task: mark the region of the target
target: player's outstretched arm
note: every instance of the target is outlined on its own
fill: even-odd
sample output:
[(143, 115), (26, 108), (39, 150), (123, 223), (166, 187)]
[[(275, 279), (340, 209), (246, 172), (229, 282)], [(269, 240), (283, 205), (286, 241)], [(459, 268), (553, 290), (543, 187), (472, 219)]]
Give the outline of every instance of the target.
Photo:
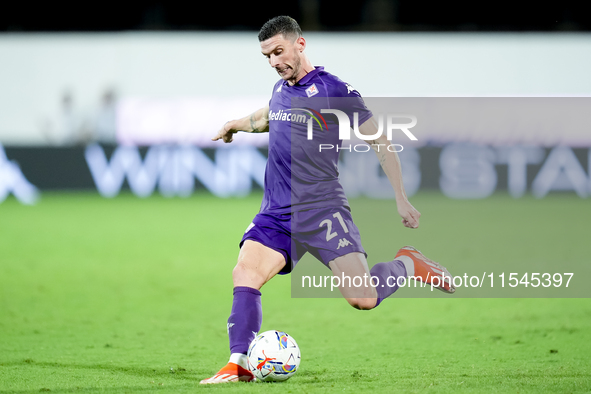
[(228, 121), (224, 125), (212, 139), (212, 141), (216, 141), (222, 139), (225, 143), (229, 143), (233, 141), (233, 135), (239, 131), (254, 133), (269, 132), (269, 106), (267, 105), (266, 107), (262, 108), (247, 116), (241, 119)]
[[(371, 145), (379, 160), (381, 166), (388, 178), (395, 192), (398, 211), (402, 219), (404, 226), (410, 228), (418, 228), (419, 224), (420, 212), (414, 208), (407, 198), (404, 188), (400, 161), (396, 152), (391, 152), (386, 148), (391, 142), (383, 135), (374, 140), (368, 140), (367, 143)], [(376, 120), (372, 117), (359, 127), (359, 133), (366, 135), (376, 135), (378, 128)]]

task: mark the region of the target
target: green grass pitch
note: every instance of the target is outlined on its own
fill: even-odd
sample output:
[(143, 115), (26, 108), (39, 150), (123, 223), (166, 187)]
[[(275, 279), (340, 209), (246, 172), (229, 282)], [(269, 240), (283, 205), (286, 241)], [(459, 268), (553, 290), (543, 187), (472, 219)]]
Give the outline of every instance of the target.
[[(228, 360), (226, 321), (231, 306), (231, 271), (237, 256), (239, 239), (260, 205), (260, 194), (241, 199), (218, 199), (202, 193), (186, 199), (155, 197), (140, 199), (128, 194), (106, 200), (94, 194), (46, 193), (36, 207), (21, 206), (12, 197), (0, 205), (0, 393), (141, 392), (395, 392), (591, 392), (591, 301), (587, 299), (561, 299), (395, 298), (386, 300), (374, 311), (356, 311), (341, 299), (291, 298), (289, 275), (275, 278), (263, 288), (264, 330), (280, 328), (296, 338), (303, 354), (300, 369), (292, 379), (279, 384), (245, 383), (200, 387), (199, 380), (210, 376)], [(371, 253), (385, 243), (394, 249), (410, 242), (454, 271), (454, 262), (477, 261), (480, 268), (526, 260), (559, 263), (574, 259), (589, 263), (589, 201), (570, 195), (552, 195), (539, 201), (530, 197), (514, 200), (502, 194), (483, 200), (464, 201), (450, 200), (440, 195), (423, 193), (410, 199), (423, 214), (420, 230), (403, 229), (391, 201), (371, 203), (385, 212), (379, 217), (358, 219), (372, 265), (383, 251)], [(371, 220), (391, 221), (390, 232), (365, 236)]]

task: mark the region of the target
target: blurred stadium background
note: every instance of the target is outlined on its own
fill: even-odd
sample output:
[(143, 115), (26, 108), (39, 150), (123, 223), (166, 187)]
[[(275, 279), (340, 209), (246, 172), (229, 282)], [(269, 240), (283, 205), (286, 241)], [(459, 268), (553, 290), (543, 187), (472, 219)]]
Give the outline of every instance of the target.
[[(577, 97), (591, 94), (591, 49), (589, 13), (583, 2), (560, 2), (551, 7), (528, 7), (527, 3), (492, 2), (476, 9), (460, 1), (444, 7), (436, 2), (387, 1), (377, 0), (358, 2), (346, 9), (335, 2), (303, 0), (290, 7), (258, 2), (256, 11), (241, 3), (234, 4), (232, 13), (213, 3), (207, 13), (181, 2), (151, 2), (131, 7), (120, 7), (114, 2), (74, 4), (63, 2), (40, 5), (31, 13), (24, 4), (11, 7), (0, 16), (0, 86), (0, 135), (2, 171), (0, 200), (13, 191), (22, 202), (35, 201), (34, 190), (91, 189), (111, 197), (129, 185), (136, 195), (146, 196), (158, 189), (165, 195), (189, 195), (195, 188), (205, 188), (219, 196), (244, 195), (250, 191), (249, 176), (255, 188), (260, 187), (267, 135), (237, 138), (234, 146), (221, 153), (209, 137), (228, 119), (243, 116), (266, 103), (276, 76), (259, 52), (255, 31), (272, 15), (286, 12), (301, 20), (308, 37), (310, 58), (350, 83), (366, 97), (423, 97), (492, 96)], [(519, 197), (529, 189), (553, 146), (566, 145), (578, 159), (581, 167), (571, 170), (578, 174), (587, 169), (587, 150), (591, 141), (589, 133), (573, 137), (557, 130), (550, 139), (533, 132), (518, 140), (500, 137), (492, 128), (478, 138), (478, 161), (453, 143), (474, 142), (472, 136), (455, 135), (449, 130), (439, 131), (439, 143), (422, 142), (436, 147), (406, 154), (407, 167), (416, 167), (411, 194), (421, 189), (441, 189), (440, 177), (456, 177), (457, 183), (468, 185), (461, 191), (443, 187), (443, 192), (453, 197), (484, 197), (511, 184), (507, 174), (519, 174), (511, 193)], [(558, 180), (537, 195), (544, 195), (553, 188), (575, 190), (581, 197), (589, 194), (588, 175), (565, 181)], [(524, 165), (489, 147), (491, 143), (503, 147), (517, 144), (542, 147), (545, 151), (519, 149)], [(456, 160), (483, 169), (461, 180), (448, 164)], [(222, 170), (225, 161), (238, 175), (216, 183), (216, 168)], [(189, 146), (194, 168), (183, 167), (179, 146)], [(239, 154), (248, 158), (245, 164), (231, 158)], [(446, 150), (443, 161), (438, 160), (442, 149)], [(208, 162), (219, 154), (219, 160)]]
[[(245, 116), (266, 103), (277, 76), (260, 53), (256, 32), (267, 19), (280, 14), (292, 15), (302, 24), (311, 60), (350, 83), (366, 97), (524, 97), (580, 98), (584, 112), (591, 94), (591, 9), (588, 2), (562, 1), (543, 6), (533, 2), (458, 2), (365, 0), (345, 5), (338, 1), (302, 0), (289, 5), (273, 2), (211, 2), (204, 6), (175, 0), (128, 3), (109, 1), (16, 3), (0, 11), (0, 279), (0, 392), (103, 390), (121, 391), (148, 390), (163, 382), (175, 392), (193, 389), (197, 380), (211, 374), (226, 358), (225, 322), (231, 299), (229, 276), (237, 254), (236, 243), (259, 206), (267, 143), (266, 135), (238, 135), (235, 143), (224, 147), (209, 140), (227, 119)], [(291, 300), (286, 314), (284, 300), (289, 299), (289, 278), (278, 278), (265, 287), (265, 329), (285, 328), (304, 349), (303, 371), (296, 381), (306, 390), (356, 387), (368, 391), (389, 391), (381, 378), (366, 378), (383, 365), (379, 359), (357, 364), (363, 352), (388, 356), (398, 351), (377, 328), (392, 324), (387, 316), (405, 316), (397, 330), (407, 344), (398, 354), (413, 354), (410, 364), (403, 357), (388, 359), (405, 390), (440, 389), (478, 391), (584, 391), (590, 389), (589, 326), (591, 311), (588, 300), (466, 300), (444, 303), (439, 300), (404, 300), (381, 307), (359, 332), (380, 342), (347, 342), (359, 315), (337, 300)], [(520, 268), (543, 260), (545, 268), (564, 261), (589, 262), (588, 229), (591, 186), (591, 132), (588, 125), (575, 132), (532, 129), (519, 136), (489, 128), (478, 136), (441, 129), (440, 140), (427, 140), (401, 153), (408, 192), (424, 215), (425, 228), (413, 233), (394, 230), (395, 245), (417, 242), (443, 260), (493, 265), (502, 255), (521, 260)], [(347, 190), (356, 200), (367, 202), (392, 198), (378, 181)], [(335, 346), (312, 334), (308, 328), (335, 323), (334, 337), (346, 342), (334, 356)], [(419, 337), (439, 335), (442, 330), (451, 334), (431, 347)], [(415, 312), (434, 309), (428, 318)]]

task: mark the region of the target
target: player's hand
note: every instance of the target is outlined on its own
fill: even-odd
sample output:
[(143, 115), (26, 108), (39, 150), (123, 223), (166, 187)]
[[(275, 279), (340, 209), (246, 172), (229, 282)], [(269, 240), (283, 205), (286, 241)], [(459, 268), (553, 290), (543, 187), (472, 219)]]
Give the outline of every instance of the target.
[(219, 130), (215, 137), (212, 138), (212, 141), (216, 141), (220, 139), (221, 139), (226, 143), (231, 143), (233, 140), (233, 135), (237, 131), (231, 128), (231, 123), (233, 122), (226, 122), (223, 127)]
[(403, 201), (397, 201), (398, 212), (402, 218), (402, 222), (405, 227), (412, 228), (418, 228), (419, 224), (419, 219), (421, 215), (420, 212), (413, 207), (407, 199)]

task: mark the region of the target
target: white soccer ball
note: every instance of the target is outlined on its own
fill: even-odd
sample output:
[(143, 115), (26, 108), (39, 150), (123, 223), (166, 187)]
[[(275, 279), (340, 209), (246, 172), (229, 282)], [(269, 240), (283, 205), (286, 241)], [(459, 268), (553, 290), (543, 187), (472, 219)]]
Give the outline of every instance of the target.
[(301, 360), (300, 350), (294, 338), (284, 332), (273, 330), (260, 333), (250, 344), (247, 355), (248, 359), (249, 369), (255, 376), (257, 380), (264, 381), (284, 381), (294, 375), (298, 368)]

